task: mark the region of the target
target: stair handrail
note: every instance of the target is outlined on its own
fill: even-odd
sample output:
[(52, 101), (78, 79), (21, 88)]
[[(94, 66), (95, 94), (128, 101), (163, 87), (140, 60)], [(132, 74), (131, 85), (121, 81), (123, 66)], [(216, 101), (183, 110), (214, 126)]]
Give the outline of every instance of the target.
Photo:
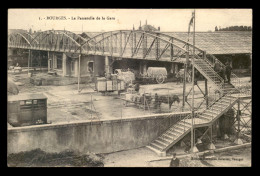
[[(212, 68), (211, 66), (210, 68), (210, 64), (208, 68), (212, 71), (213, 74), (214, 72), (214, 76), (218, 78), (218, 81), (221, 83), (216, 83), (215, 81), (217, 80), (213, 80), (211, 79), (213, 82), (218, 88), (219, 89), (213, 89), (216, 90), (220, 91), (220, 93), (223, 93), (224, 83), (224, 79), (219, 76)], [(204, 72), (203, 69), (199, 69), (201, 68), (198, 64), (194, 63), (194, 66), (195, 64), (198, 68), (198, 69), (200, 72)], [(201, 56), (195, 55), (197, 58), (202, 59), (199, 57)], [(206, 73), (205, 73), (206, 75), (208, 74)]]
[(224, 82), (224, 79), (220, 77), (218, 73), (216, 73), (216, 71), (212, 68), (212, 64), (210, 62), (207, 58), (201, 57), (199, 55), (195, 54), (196, 57), (203, 60), (208, 63), (211, 70), (212, 71), (216, 74), (216, 76), (222, 81), (220, 82)]
[(214, 72), (214, 73), (218, 78), (218, 79), (222, 81), (220, 82), (224, 82), (224, 79), (223, 78), (219, 76), (219, 73), (218, 75), (212, 67), (212, 65), (208, 59), (203, 59), (205, 58), (198, 56), (200, 55), (195, 54), (195, 58), (196, 57), (199, 59), (203, 60), (210, 65), (209, 66), (208, 68), (213, 72)]
[[(218, 58), (211, 54), (207, 53), (206, 58), (205, 60), (212, 66), (210, 67), (214, 67), (214, 64), (217, 63), (218, 63), (226, 69), (225, 63), (224, 65), (221, 61), (220, 62)], [(236, 75), (231, 71), (231, 82), (238, 91), (239, 91), (239, 87), (241, 87), (241, 82), (238, 76)], [(207, 57), (207, 55), (212, 57), (213, 58), (212, 63)]]
[[(204, 112), (208, 110), (212, 110), (213, 109), (213, 105), (217, 102), (222, 100), (221, 99), (224, 97), (228, 97), (226, 96), (231, 97), (232, 97), (233, 92), (237, 90), (230, 90), (232, 91), (227, 92), (229, 93), (223, 94), (217, 99), (214, 100), (216, 101), (213, 101), (205, 108), (201, 111), (196, 113), (197, 117), (200, 117), (198, 116), (204, 113)], [(229, 105), (228, 106), (234, 102), (234, 100), (233, 102), (231, 98), (229, 101)], [(222, 107), (222, 105), (220, 111), (221, 113), (225, 108), (226, 107)], [(208, 95), (203, 98), (208, 98), (212, 96), (210, 95)], [(212, 114), (211, 118), (213, 119), (210, 120), (213, 120), (214, 115)], [(196, 119), (197, 118), (193, 119), (196, 120)], [(195, 124), (195, 121), (194, 122)]]

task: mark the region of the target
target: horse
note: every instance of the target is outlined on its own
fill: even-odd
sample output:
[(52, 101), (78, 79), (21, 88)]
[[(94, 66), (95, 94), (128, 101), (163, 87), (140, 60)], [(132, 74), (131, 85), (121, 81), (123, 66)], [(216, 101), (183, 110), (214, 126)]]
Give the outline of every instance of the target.
[(179, 104), (180, 102), (180, 100), (178, 96), (176, 95), (169, 96), (165, 95), (158, 96), (157, 92), (156, 94), (155, 92), (155, 99), (154, 97), (155, 101), (155, 105), (154, 107), (156, 108), (161, 106), (161, 103), (169, 104), (169, 109), (171, 109), (172, 104), (176, 102)]

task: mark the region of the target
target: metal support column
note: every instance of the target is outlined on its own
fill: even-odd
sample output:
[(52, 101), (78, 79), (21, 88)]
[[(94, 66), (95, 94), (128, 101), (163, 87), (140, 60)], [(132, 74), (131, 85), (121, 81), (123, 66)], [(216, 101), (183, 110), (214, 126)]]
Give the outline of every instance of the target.
[(237, 137), (235, 141), (234, 142), (234, 143), (239, 145), (242, 144), (243, 144), (243, 142), (240, 138), (240, 117), (241, 113), (240, 108), (240, 97), (237, 102), (238, 103), (237, 116), (238, 127), (237, 132)]
[(30, 63), (30, 59), (31, 55), (30, 57), (31, 52), (29, 48), (28, 57), (28, 76), (29, 74), (29, 69)]
[(209, 104), (208, 99), (208, 90), (207, 79), (205, 77), (205, 90), (206, 104), (207, 108)]
[(211, 124), (209, 128), (210, 128), (210, 144), (208, 145), (208, 149), (211, 150), (212, 150), (216, 149), (215, 145), (214, 145), (212, 140), (213, 128), (212, 129), (213, 125)]
[[(171, 62), (173, 60), (174, 50), (172, 49), (174, 49), (172, 43), (171, 45), (171, 54), (170, 52)], [(171, 41), (173, 44), (173, 39), (172, 37)]]
[(40, 67), (40, 71), (42, 71), (41, 64), (42, 62), (41, 51), (39, 51), (39, 57)]
[(78, 93), (80, 93), (80, 66), (81, 54), (79, 56), (78, 69)]
[(78, 93), (80, 93), (80, 77), (81, 73), (80, 75), (81, 70), (80, 72), (80, 66), (81, 54), (82, 50), (81, 49), (81, 45), (80, 47), (80, 52), (79, 56), (78, 69)]

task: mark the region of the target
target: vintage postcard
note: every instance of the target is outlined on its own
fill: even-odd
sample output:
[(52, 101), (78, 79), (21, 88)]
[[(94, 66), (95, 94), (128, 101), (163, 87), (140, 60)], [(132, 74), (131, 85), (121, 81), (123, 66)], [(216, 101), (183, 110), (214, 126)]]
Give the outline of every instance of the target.
[(13, 167), (251, 167), (251, 125), (252, 103), (251, 95), (252, 47), (252, 9), (91, 9), (8, 9), (8, 61), (7, 70), (8, 74), (7, 127), (7, 167)]

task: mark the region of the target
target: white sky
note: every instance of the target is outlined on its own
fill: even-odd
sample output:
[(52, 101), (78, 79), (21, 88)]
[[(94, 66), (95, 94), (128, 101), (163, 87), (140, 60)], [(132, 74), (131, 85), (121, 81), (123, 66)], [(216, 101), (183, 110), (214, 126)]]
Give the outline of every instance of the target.
[[(134, 24), (136, 30), (140, 26), (140, 20), (143, 25), (147, 19), (148, 24), (153, 25), (157, 28), (159, 25), (162, 31), (181, 31), (185, 32), (188, 30), (188, 26), (193, 9), (8, 9), (8, 29), (27, 29), (31, 28), (34, 30), (51, 30), (49, 29), (61, 30), (65, 29), (71, 31), (82, 31), (82, 25), (84, 31), (108, 31), (126, 29), (131, 30)], [(196, 31), (214, 31), (216, 26), (223, 28), (229, 26), (241, 25), (252, 26), (252, 9), (196, 9)], [(69, 19), (65, 20), (43, 20), (48, 16), (65, 16), (68, 18), (80, 16), (81, 17), (108, 17), (115, 17), (115, 20), (73, 20)], [(39, 21), (39, 17), (43, 19)]]

